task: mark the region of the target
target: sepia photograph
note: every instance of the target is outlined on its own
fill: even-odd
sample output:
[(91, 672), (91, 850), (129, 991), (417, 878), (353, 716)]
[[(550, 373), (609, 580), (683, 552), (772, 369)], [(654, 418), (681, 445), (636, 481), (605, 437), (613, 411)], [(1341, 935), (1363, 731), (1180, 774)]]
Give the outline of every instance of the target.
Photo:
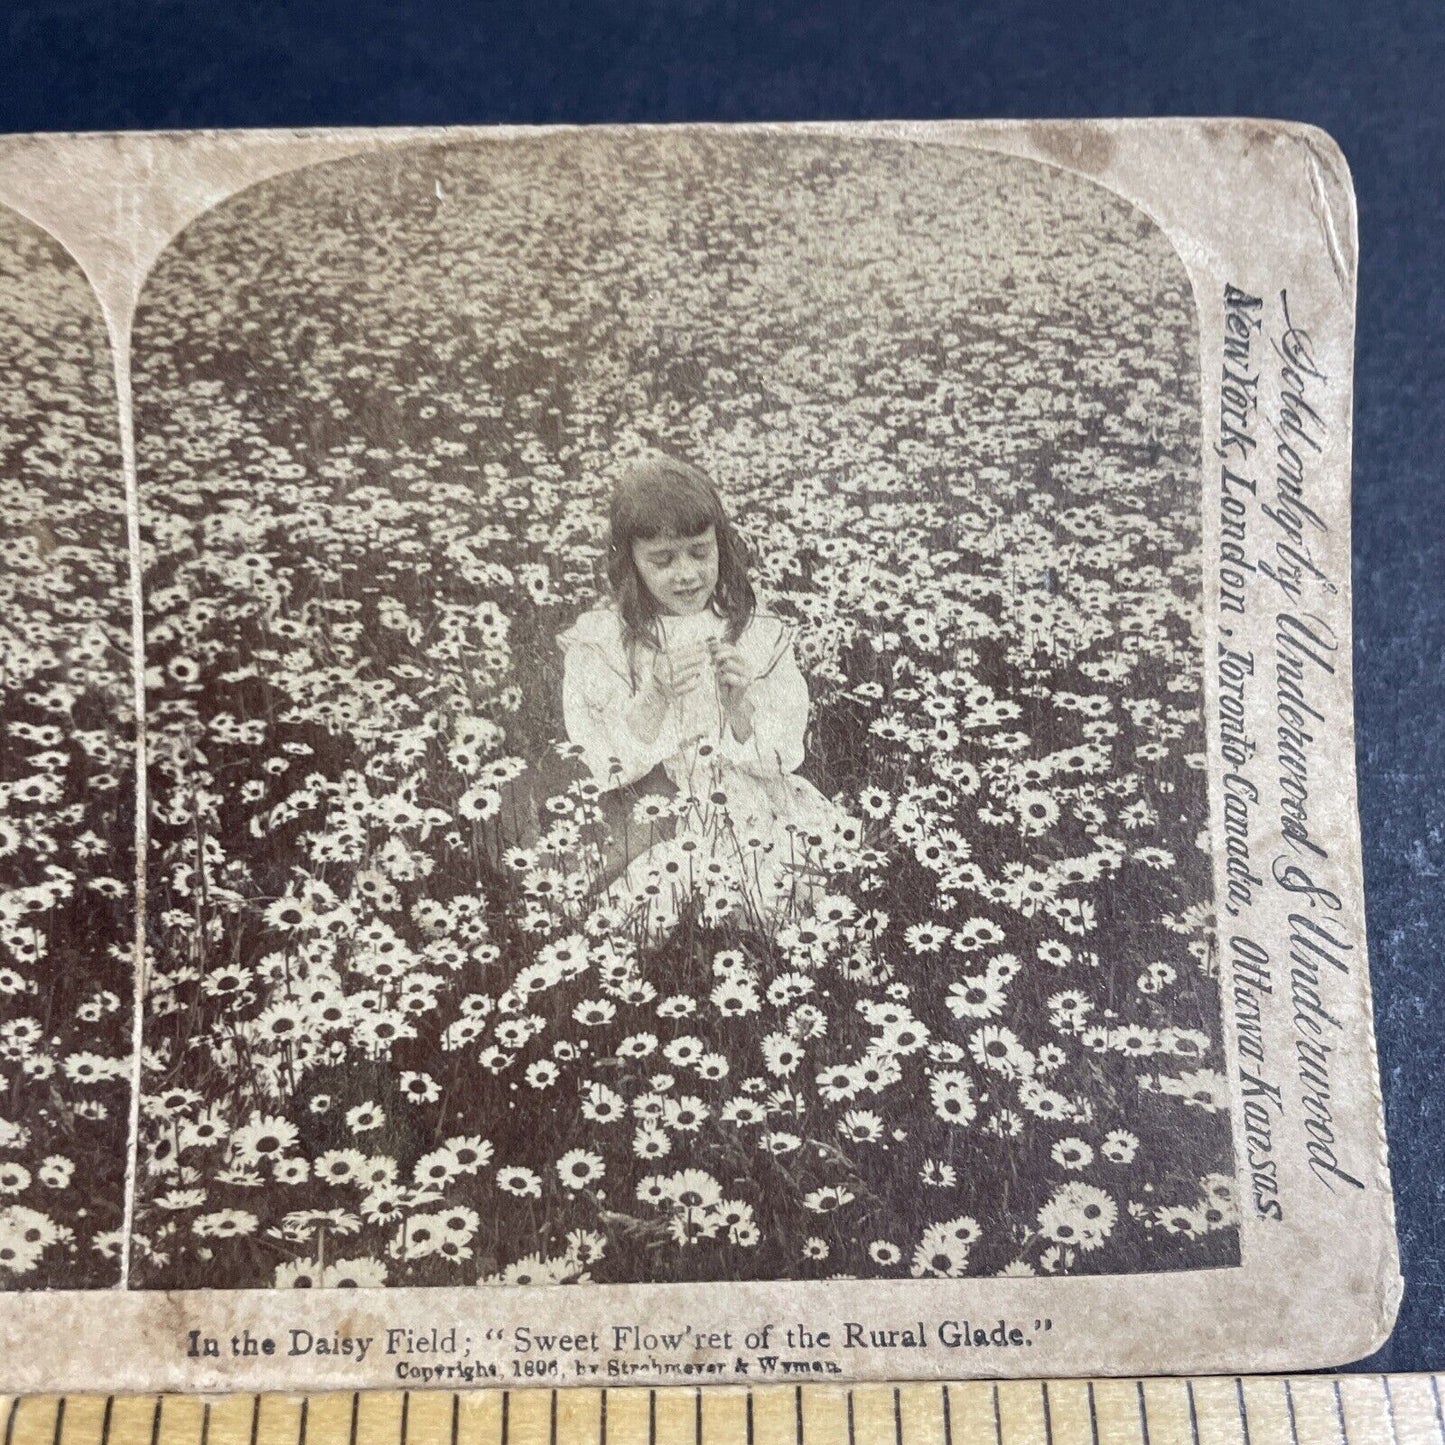
[[(1112, 190), (1067, 169), (987, 149), (817, 134), (642, 131), (422, 142), (302, 167), (234, 193), (183, 228), (144, 278), (131, 335), (147, 696), (145, 953), (130, 1286), (169, 1290), (1120, 1275), (1236, 1266), (1240, 1255), (1205, 766), (1200, 318), (1185, 265), (1157, 222)], [(33, 1289), (67, 1248), (58, 1236), (10, 1280)]]
[(121, 1278), (131, 1096), (135, 914), (135, 748), (130, 572), (112, 353), (100, 307), (84, 272), (54, 239), (10, 210), (0, 207), (0, 353), (6, 360), (0, 387), (0, 1289), (108, 1288)]

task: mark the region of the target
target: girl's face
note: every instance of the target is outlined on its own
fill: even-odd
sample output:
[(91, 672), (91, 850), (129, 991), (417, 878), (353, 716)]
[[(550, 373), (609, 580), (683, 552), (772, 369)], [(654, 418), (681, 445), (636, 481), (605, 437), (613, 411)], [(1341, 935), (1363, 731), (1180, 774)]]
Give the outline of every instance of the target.
[(649, 540), (635, 540), (632, 545), (633, 562), (645, 587), (660, 611), (673, 615), (688, 615), (700, 612), (708, 605), (718, 581), (718, 550), (714, 525), (710, 524), (706, 530), (690, 538), (681, 538), (668, 534)]

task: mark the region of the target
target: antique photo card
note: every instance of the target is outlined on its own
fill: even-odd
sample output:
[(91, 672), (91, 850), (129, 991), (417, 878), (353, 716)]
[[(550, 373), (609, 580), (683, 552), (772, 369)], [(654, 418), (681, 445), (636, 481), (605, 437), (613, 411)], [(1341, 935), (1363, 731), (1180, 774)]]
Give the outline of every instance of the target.
[(10, 139), (0, 151), (7, 326), (27, 361), (16, 410), (0, 845), (4, 1102), (0, 1148), (8, 1386), (67, 1385), (59, 1332), (91, 1341), (85, 1381), (153, 1388), (721, 1381), (800, 1373), (859, 1378), (1302, 1367), (1359, 1356), (1386, 1332), (1399, 1290), (1373, 1046), (1354, 801), (1349, 654), (1349, 443), (1355, 228), (1348, 171), (1327, 137), (1303, 127), (1243, 121), (331, 132)]

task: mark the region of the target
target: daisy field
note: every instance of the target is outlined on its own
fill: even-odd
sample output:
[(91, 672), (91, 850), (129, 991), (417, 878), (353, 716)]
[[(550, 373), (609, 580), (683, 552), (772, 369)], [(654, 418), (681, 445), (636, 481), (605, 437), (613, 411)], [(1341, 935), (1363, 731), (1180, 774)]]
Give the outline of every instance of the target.
[[(145, 621), (148, 821), (145, 1000), (132, 1282), (149, 1288), (363, 1286), (1119, 1273), (1225, 1266), (1239, 1262), (1203, 770), (1197, 321), (1184, 267), (1151, 220), (1090, 181), (1026, 160), (945, 146), (704, 131), (404, 147), (310, 168), (243, 191), (184, 230), (147, 278), (133, 336)], [(715, 480), (750, 549), (759, 597), (789, 627), (812, 707), (803, 774), (852, 821), (830, 837), (798, 836), (792, 864), (821, 881), (805, 911), (769, 926), (740, 889), (678, 846), (659, 850), (654, 897), (599, 901), (599, 793), (562, 728), (560, 633), (607, 597), (603, 550), (609, 479), (620, 460), (652, 447), (693, 461)], [(58, 1240), (15, 1279), (27, 1286), (67, 1247)], [(671, 802), (644, 800), (640, 822), (662, 826)]]

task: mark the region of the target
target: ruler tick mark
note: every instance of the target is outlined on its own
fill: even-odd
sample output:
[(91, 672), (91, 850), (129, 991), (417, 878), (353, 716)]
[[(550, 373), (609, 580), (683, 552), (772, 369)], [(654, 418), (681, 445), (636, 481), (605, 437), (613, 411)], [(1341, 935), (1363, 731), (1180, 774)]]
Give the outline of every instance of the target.
[(1191, 1437), (1193, 1445), (1200, 1445), (1200, 1439), (1197, 1414), (1196, 1402), (1192, 1382), (1186, 1379), (1185, 1383), (1189, 1417)]
[(1051, 1406), (1048, 1383), (1047, 1381), (1041, 1381), (1042, 1413), (1045, 1436), (1045, 1445), (1053, 1445), (1053, 1436)]
[(1251, 1445), (1251, 1439), (1244, 1394), (1242, 1377), (1236, 1376), (1234, 1381), (1238, 1413), (1241, 1427), (1244, 1445)]
[(402, 1396), (400, 1426), (400, 1445), (408, 1445), (409, 1405), (409, 1391), (403, 1391)]
[(501, 1445), (508, 1445), (510, 1424), (509, 1423), (509, 1411), (510, 1391), (504, 1390), (502, 1394), (502, 1406), (500, 1434)]
[(944, 1445), (953, 1445), (950, 1390), (946, 1384), (941, 1387), (942, 1399), (942, 1410)]
[(746, 1439), (747, 1445), (754, 1445), (754, 1401), (753, 1390), (749, 1388), (746, 1394), (745, 1409)]
[(655, 1445), (656, 1439), (656, 1390), (649, 1390), (648, 1397), (648, 1435), (649, 1445)]
[[(599, 1409), (599, 1445), (607, 1445), (608, 1423), (608, 1408), (609, 1394), (605, 1388), (600, 1392)], [(456, 1438), (454, 1432), (452, 1445), (456, 1445)]]
[(53, 1436), (53, 1445), (61, 1445), (66, 1405), (66, 1399), (63, 1395), (59, 1400)]
[(1388, 1376), (1380, 1376), (1383, 1389), (1386, 1407), (1386, 1417), (1392, 1445), (1399, 1445), (1399, 1437), (1397, 1432), (1393, 1397)]
[[(150, 1438), (150, 1445), (158, 1445), (161, 1431), (163, 1403), (164, 1397), (158, 1395), (154, 1404)], [(58, 1431), (57, 1433), (57, 1445), (58, 1445)]]
[(855, 1432), (854, 1396), (852, 1388), (847, 1391), (847, 1435), (848, 1445), (856, 1445)]
[(558, 1396), (555, 1387), (550, 1393), (549, 1414), (549, 1445), (556, 1445), (557, 1439)]
[(694, 1389), (694, 1423), (695, 1445), (701, 1445), (702, 1437), (702, 1394), (700, 1389)]
[[(107, 1396), (103, 1414), (101, 1436), (101, 1445), (108, 1445), (111, 1428), (112, 1418), (115, 1397), (113, 1394)], [(7, 1445), (11, 1444), (7, 1436)]]
[(899, 1388), (895, 1386), (893, 1390), (893, 1407), (895, 1438), (895, 1445), (903, 1445), (903, 1435), (901, 1413), (901, 1394)]
[[(452, 1395), (450, 1430), (450, 1445), (458, 1445), (459, 1433), (459, 1419), (460, 1395), (454, 1391)], [(605, 1434), (603, 1444), (605, 1445)]]
[(1443, 1445), (1445, 1445), (1445, 1409), (1442, 1409), (1442, 1399), (1437, 1375), (1433, 1373), (1429, 1376), (1434, 1405), (1437, 1428)]
[(803, 1445), (804, 1435), (803, 1410), (803, 1394), (801, 1386), (796, 1386), (795, 1391), (795, 1445)]
[(1295, 1406), (1291, 1382), (1287, 1377), (1284, 1381), (1285, 1398), (1290, 1431), (1291, 1445), (1300, 1445)]
[(258, 1445), (260, 1416), (261, 1396), (258, 1394), (254, 1397), (250, 1431), (250, 1445)]
[(996, 1382), (992, 1386), (992, 1404), (995, 1445), (1003, 1445), (999, 1388)]
[(1337, 1378), (1333, 1383), (1333, 1392), (1341, 1445), (1349, 1445), (1342, 1396), (1339, 1382)]
[[(1091, 1434), (1093, 1445), (1100, 1445), (1099, 1438), (1095, 1396), (1093, 1383), (1089, 1381), (1086, 1386)], [(1196, 1445), (1198, 1444), (1196, 1436)]]
[(203, 1407), (201, 1429), (200, 1445), (209, 1445), (209, 1435), (211, 1412), (211, 1405), (208, 1400)]
[(1143, 1380), (1137, 1380), (1136, 1386), (1138, 1410), (1141, 1433), (1142, 1445), (1150, 1445), (1150, 1434), (1148, 1420), (1146, 1400)]
[(298, 1445), (306, 1445), (307, 1439), (309, 1396), (302, 1397), (298, 1428)]

